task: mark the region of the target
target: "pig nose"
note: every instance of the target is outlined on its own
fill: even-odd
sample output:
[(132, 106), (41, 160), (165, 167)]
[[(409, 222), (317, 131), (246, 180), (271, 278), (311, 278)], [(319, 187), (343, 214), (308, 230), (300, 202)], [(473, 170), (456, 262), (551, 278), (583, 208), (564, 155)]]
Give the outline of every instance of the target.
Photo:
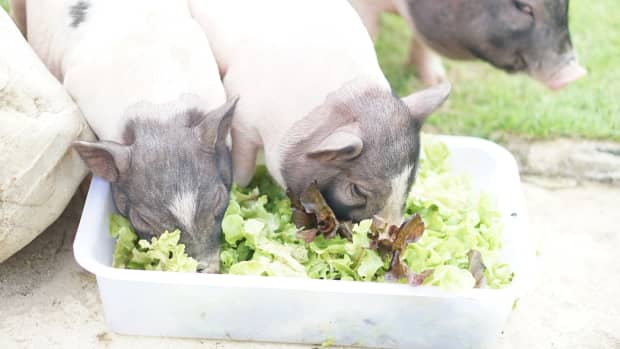
[(204, 261), (199, 261), (198, 263), (197, 272), (202, 273), (215, 274), (219, 273), (219, 263), (212, 263)]
[(400, 226), (403, 220), (403, 215), (401, 210), (388, 207), (387, 207), (379, 213), (378, 216), (384, 219), (385, 222), (389, 225), (393, 225)]
[(573, 82), (578, 80), (587, 75), (587, 70), (580, 65), (576, 60), (572, 60), (549, 79), (546, 84), (549, 88), (555, 91), (559, 90), (563, 88)]
[(211, 255), (204, 255), (197, 257), (198, 264), (197, 271), (201, 273), (219, 273), (220, 267), (219, 252)]

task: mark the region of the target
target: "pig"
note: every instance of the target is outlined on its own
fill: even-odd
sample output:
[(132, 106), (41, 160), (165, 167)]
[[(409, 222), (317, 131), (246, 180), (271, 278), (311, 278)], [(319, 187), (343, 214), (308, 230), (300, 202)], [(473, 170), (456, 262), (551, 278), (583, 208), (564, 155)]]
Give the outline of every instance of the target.
[(395, 12), (401, 14), (415, 34), (411, 44), (410, 55), (411, 63), (416, 66), (419, 77), (425, 84), (433, 84), (446, 80), (446, 72), (437, 53), (449, 58), (459, 60), (470, 60), (479, 59), (509, 73), (522, 72), (541, 82), (552, 90), (558, 90), (583, 77), (587, 72), (578, 62), (571, 40), (568, 24), (568, 0), (397, 0), (350, 0), (360, 15), (372, 36), (377, 37), (379, 16), (383, 12)]
[(99, 141), (75, 143), (75, 148), (94, 174), (110, 182), (114, 202), (119, 212), (128, 218), (142, 237), (149, 237), (179, 228), (182, 232), (181, 239), (189, 254), (199, 261), (199, 271), (217, 272), (219, 267), (220, 223), (227, 206), (232, 179), (232, 159), (226, 142), (237, 97), (226, 101), (226, 95), (207, 38), (191, 16), (186, 2), (175, 0), (28, 0), (14, 8), (25, 8), (26, 12), (13, 17), (26, 19), (21, 25), (31, 45), (50, 70), (63, 84), (80, 108)]
[(259, 2), (236, 0), (190, 0), (190, 10), (209, 38), (227, 93), (243, 95), (236, 108), (231, 131), (234, 181), (240, 185), (247, 185), (254, 173), (257, 153), (263, 149), (265, 163), (270, 173), (282, 187), (287, 187), (297, 196), (316, 179), (321, 192), (339, 219), (358, 221), (378, 214), (395, 223), (401, 220), (406, 196), (414, 179), (419, 157), (420, 129), (425, 119), (445, 101), (450, 91), (450, 83), (444, 83), (402, 98), (395, 96), (379, 66), (372, 42), (360, 19), (346, 0), (264, 0)]

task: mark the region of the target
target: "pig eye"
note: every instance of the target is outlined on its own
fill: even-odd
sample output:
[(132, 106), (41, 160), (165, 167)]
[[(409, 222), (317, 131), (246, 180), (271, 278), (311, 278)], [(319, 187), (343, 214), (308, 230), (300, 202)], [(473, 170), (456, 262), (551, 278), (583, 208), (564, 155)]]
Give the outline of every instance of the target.
[(361, 198), (362, 199), (366, 200), (367, 198), (367, 193), (358, 185), (354, 183), (353, 182), (350, 186), (350, 190), (353, 197)]
[(131, 210), (130, 213), (130, 218), (131, 222), (135, 229), (139, 231), (140, 232), (148, 233), (152, 233), (150, 225), (145, 220), (140, 213), (135, 210)]
[(533, 8), (529, 5), (520, 1), (515, 1), (515, 5), (518, 10), (522, 12), (531, 16), (533, 16)]
[(121, 214), (126, 215), (128, 210), (129, 205), (129, 201), (127, 196), (123, 191), (112, 186), (112, 190), (114, 202), (117, 209)]
[(213, 202), (217, 208), (223, 204), (228, 204), (225, 202), (226, 198), (226, 190), (221, 187), (219, 187), (214, 194), (213, 198)]

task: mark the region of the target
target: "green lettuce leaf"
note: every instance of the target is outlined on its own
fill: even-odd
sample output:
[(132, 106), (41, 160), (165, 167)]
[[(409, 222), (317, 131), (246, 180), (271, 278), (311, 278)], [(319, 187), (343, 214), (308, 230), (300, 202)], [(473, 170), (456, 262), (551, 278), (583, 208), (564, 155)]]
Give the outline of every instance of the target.
[(384, 267), (384, 262), (381, 258), (376, 251), (366, 250), (362, 259), (356, 271), (359, 276), (362, 280), (373, 280), (374, 277), (381, 268)]
[(467, 270), (461, 269), (452, 265), (443, 265), (436, 267), (431, 275), (425, 279), (424, 284), (425, 285), (437, 286), (446, 291), (453, 291), (473, 288), (475, 284), (475, 280), (471, 273)]
[(120, 215), (114, 214), (110, 216), (109, 223), (109, 231), (111, 236), (117, 240), (116, 246), (114, 251), (112, 264), (114, 268), (127, 268), (132, 257), (132, 252), (135, 247), (138, 240), (138, 237), (129, 221)]
[[(290, 202), (284, 192), (269, 175), (264, 166), (259, 166), (255, 177), (246, 189), (233, 185), (230, 202), (222, 222), (222, 240), (220, 262), (222, 272), (240, 275), (303, 277), (322, 279), (368, 281), (384, 281), (391, 261), (370, 248), (370, 218), (353, 226), (351, 240), (338, 236), (327, 240), (320, 234), (309, 244), (298, 237), (298, 230), (291, 221), (292, 213)], [(419, 241), (408, 245), (400, 257), (413, 273), (425, 276), (423, 283), (447, 290), (474, 288), (475, 280), (469, 269), (469, 251), (474, 250), (480, 253), (483, 264), (486, 287), (499, 288), (510, 285), (514, 274), (500, 256), (503, 229), (501, 215), (492, 196), (475, 190), (468, 176), (453, 172), (449, 162), (450, 152), (445, 144), (430, 136), (423, 136), (420, 165), (415, 185), (407, 197), (405, 208), (406, 215), (419, 214), (424, 221), (425, 231)], [(139, 269), (192, 271), (196, 270), (196, 263), (184, 253), (184, 246), (179, 243), (180, 232), (164, 233), (159, 239), (139, 240), (128, 220), (114, 214), (110, 219), (110, 234), (118, 240), (113, 259), (114, 267)]]
[(153, 237), (150, 242), (143, 240), (138, 240), (138, 237), (128, 220), (118, 214), (113, 214), (110, 218), (109, 230), (111, 237), (118, 239), (113, 256), (113, 267), (117, 268), (184, 272), (195, 272), (197, 269), (197, 262), (186, 254), (184, 244), (179, 244), (181, 232), (177, 230), (171, 233), (165, 231), (159, 238)]
[[(241, 275), (296, 276), (324, 279), (370, 281), (382, 281), (389, 267), (389, 260), (383, 258), (375, 251), (369, 249), (371, 220), (364, 220), (352, 228), (352, 241), (338, 236), (328, 240), (319, 235), (309, 244), (297, 237), (298, 230), (291, 223), (290, 201), (269, 175), (264, 167), (258, 167), (257, 174), (248, 188), (233, 187), (231, 202), (222, 224), (224, 238), (221, 255), (221, 270)], [(449, 162), (450, 153), (445, 143), (424, 135), (421, 162), (416, 183), (406, 200), (406, 215), (420, 214), (427, 228), (418, 242), (408, 245), (401, 258), (415, 274), (433, 273), (425, 279), (424, 284), (436, 286), (446, 290), (454, 290), (473, 287), (476, 281), (468, 270), (469, 264), (468, 251), (473, 250), (479, 251), (486, 267), (484, 271), (486, 287), (499, 288), (510, 284), (513, 274), (507, 264), (501, 262), (499, 255), (503, 230), (500, 213), (492, 197), (474, 190), (469, 177), (452, 171)]]
[[(434, 269), (445, 266), (453, 266), (466, 271), (468, 267), (468, 251), (473, 250), (480, 251), (485, 267), (485, 276), (488, 288), (500, 288), (509, 285), (513, 275), (508, 266), (500, 261), (499, 252), (502, 246), (502, 237), (503, 227), (500, 213), (494, 200), (490, 195), (475, 191), (470, 178), (462, 174), (454, 173), (449, 166), (449, 152), (445, 144), (427, 136), (423, 138), (423, 154), (418, 178), (407, 199), (406, 206), (406, 214), (420, 213), (427, 228), (419, 243), (409, 245), (403, 258), (412, 271), (419, 273), (427, 269)], [(449, 282), (439, 280), (442, 273), (433, 276), (434, 284), (444, 284)], [(457, 275), (455, 271), (451, 269), (447, 276)], [(452, 287), (458, 284), (451, 282)], [(468, 282), (459, 285), (467, 286)]]

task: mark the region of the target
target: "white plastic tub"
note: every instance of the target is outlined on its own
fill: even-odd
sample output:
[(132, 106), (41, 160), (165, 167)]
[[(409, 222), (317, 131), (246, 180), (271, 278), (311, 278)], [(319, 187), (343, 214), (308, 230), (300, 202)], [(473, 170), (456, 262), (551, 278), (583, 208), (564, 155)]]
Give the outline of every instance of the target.
[(491, 348), (504, 325), (515, 301), (529, 281), (533, 251), (528, 242), (524, 200), (515, 160), (506, 150), (491, 142), (473, 138), (443, 136), (451, 151), (453, 168), (467, 172), (472, 176), (477, 187), (495, 194), (505, 219), (504, 246), (503, 255), (516, 274), (511, 287), (499, 290), (479, 289), (448, 293), (432, 287), (411, 287), (406, 285), (282, 278), (124, 270), (111, 268), (111, 260), (115, 241), (108, 235), (108, 219), (114, 209), (108, 184), (97, 177), (92, 182), (74, 244), (75, 258), (81, 266), (96, 275), (107, 322), (112, 331), (123, 334), (190, 337), (317, 344), (330, 340), (335, 345), (351, 345), (382, 348), (427, 349)]

